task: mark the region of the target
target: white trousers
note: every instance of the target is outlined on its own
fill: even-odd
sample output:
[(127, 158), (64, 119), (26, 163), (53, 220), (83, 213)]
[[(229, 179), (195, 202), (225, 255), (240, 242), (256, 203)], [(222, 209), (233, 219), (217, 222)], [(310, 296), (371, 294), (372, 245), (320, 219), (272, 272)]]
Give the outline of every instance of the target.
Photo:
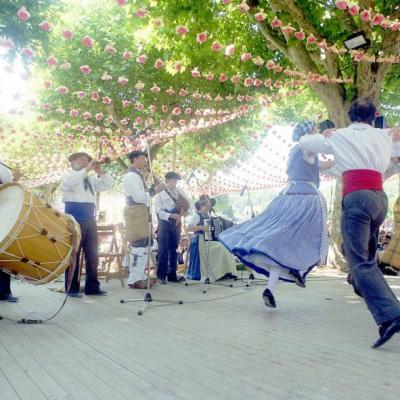
[(129, 277), (127, 283), (130, 284), (147, 279), (147, 273), (148, 257), (149, 259), (148, 252), (148, 247), (131, 247), (129, 256), (130, 260), (129, 265)]

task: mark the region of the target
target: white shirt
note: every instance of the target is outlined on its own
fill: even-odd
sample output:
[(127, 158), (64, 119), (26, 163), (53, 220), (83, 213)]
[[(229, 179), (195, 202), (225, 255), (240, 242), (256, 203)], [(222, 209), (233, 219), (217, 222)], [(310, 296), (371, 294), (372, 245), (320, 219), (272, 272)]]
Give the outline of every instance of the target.
[[(96, 203), (95, 195), (91, 193), (90, 189), (85, 190), (84, 180), (88, 175), (86, 169), (83, 169), (79, 171), (71, 171), (63, 175), (61, 179), (61, 187), (63, 202)], [(93, 189), (94, 193), (110, 190), (115, 182), (109, 174), (103, 174), (98, 177), (94, 176), (89, 176), (89, 181)]]
[[(168, 222), (171, 214), (168, 210), (172, 210), (177, 206), (169, 194), (164, 190), (156, 195), (156, 210), (159, 217), (160, 218)], [(192, 206), (191, 201), (188, 195), (181, 189), (177, 188), (175, 192), (170, 189), (168, 189), (172, 195), (177, 199), (179, 195), (185, 197), (189, 203), (191, 210)]]
[(188, 226), (199, 226), (201, 219), (198, 213), (196, 213), (192, 216), (191, 217), (189, 221)]
[[(4, 166), (0, 164), (0, 181), (4, 184), (9, 182), (12, 181), (12, 176), (10, 170)], [(4, 162), (3, 159), (0, 159), (1, 162)]]
[(145, 188), (142, 179), (137, 173), (132, 172), (128, 172), (123, 178), (122, 185), (123, 191), (126, 197), (132, 197), (135, 202), (141, 204), (145, 204), (148, 208), (150, 205), (150, 196), (149, 192)]
[(391, 130), (387, 129), (378, 129), (363, 123), (354, 123), (346, 128), (334, 131), (332, 137), (326, 138), (321, 134), (307, 135), (303, 136), (299, 142), (299, 146), (307, 152), (333, 154), (335, 158), (335, 166), (341, 174), (346, 171), (360, 169), (373, 170), (384, 174), (388, 167), (392, 152), (392, 137)]

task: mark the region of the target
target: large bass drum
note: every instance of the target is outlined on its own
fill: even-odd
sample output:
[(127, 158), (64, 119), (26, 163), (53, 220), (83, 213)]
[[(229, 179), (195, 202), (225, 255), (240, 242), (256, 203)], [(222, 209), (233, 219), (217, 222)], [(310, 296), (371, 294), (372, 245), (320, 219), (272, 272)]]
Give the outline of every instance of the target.
[(0, 269), (3, 271), (35, 284), (49, 283), (63, 273), (68, 266), (74, 262), (80, 239), (80, 228), (76, 221), (70, 216), (57, 211), (19, 184), (13, 183), (8, 183), (0, 186)]

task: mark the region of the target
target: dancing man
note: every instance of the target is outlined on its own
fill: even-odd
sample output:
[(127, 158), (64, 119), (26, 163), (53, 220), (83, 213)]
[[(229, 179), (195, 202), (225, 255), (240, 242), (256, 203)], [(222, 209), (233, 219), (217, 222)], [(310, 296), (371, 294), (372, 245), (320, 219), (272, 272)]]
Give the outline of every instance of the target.
[[(113, 177), (103, 171), (101, 164), (97, 161), (93, 160), (91, 156), (84, 152), (78, 152), (69, 156), (68, 160), (71, 164), (72, 171), (68, 172), (61, 177), (61, 188), (63, 200), (65, 204), (65, 213), (73, 216), (80, 225), (81, 233), (81, 241), (76, 258), (76, 264), (72, 280), (69, 277), (69, 267), (65, 273), (65, 285), (66, 291), (70, 297), (81, 297), (80, 292), (80, 257), (82, 250), (85, 256), (85, 295), (106, 295), (105, 291), (100, 289), (100, 284), (97, 277), (98, 259), (98, 238), (96, 220), (96, 202), (95, 193), (110, 190), (114, 183)], [(98, 176), (91, 176), (87, 175), (93, 170)]]
[(389, 166), (393, 143), (398, 141), (398, 130), (379, 129), (372, 127), (376, 112), (376, 108), (369, 99), (357, 99), (352, 105), (349, 112), (351, 125), (346, 128), (327, 132), (323, 135), (305, 137), (300, 140), (300, 147), (306, 151), (333, 154), (335, 158), (337, 168), (343, 175), (342, 231), (345, 256), (349, 264), (354, 290), (363, 297), (375, 321), (379, 327), (380, 337), (372, 347), (376, 348), (382, 346), (396, 333), (400, 332), (400, 304), (377, 265), (376, 253), (380, 226), (384, 221), (387, 213), (388, 203), (387, 197), (383, 190), (382, 176)]
[[(224, 231), (220, 236), (220, 241), (247, 266), (268, 277), (268, 285), (263, 294), (264, 303), (268, 307), (276, 308), (275, 289), (279, 280), (292, 282), (301, 287), (305, 288), (305, 278), (312, 268), (324, 261), (328, 250), (327, 223), (327, 215), (325, 201), (318, 189), (320, 181), (319, 174), (319, 169), (327, 169), (333, 166), (333, 162), (320, 162), (316, 154), (303, 151), (297, 144), (291, 151), (287, 165), (288, 185), (259, 216)], [(306, 121), (297, 125), (293, 132), (293, 141), (297, 143), (302, 136), (316, 136), (317, 127), (312, 121)]]
[[(123, 179), (123, 190), (127, 200), (127, 205), (124, 210), (124, 215), (126, 226), (126, 238), (130, 245), (130, 254), (128, 286), (133, 289), (144, 289), (147, 285), (147, 269), (149, 258), (148, 250), (149, 240), (149, 223), (150, 219), (149, 210), (151, 198), (149, 189), (143, 175), (143, 171), (147, 164), (147, 153), (140, 151), (133, 151), (128, 155), (131, 165)], [(156, 281), (156, 279), (150, 279), (151, 287)]]
[[(0, 301), (17, 302), (18, 298), (12, 295), (11, 288), (11, 276), (0, 269)], [(0, 185), (10, 182), (18, 182), (21, 177), (21, 173), (17, 170), (13, 171), (11, 174), (9, 169), (3, 164), (3, 160), (0, 158)]]
[(181, 178), (176, 172), (168, 172), (165, 176), (165, 189), (156, 195), (156, 209), (158, 217), (158, 231), (157, 235), (159, 250), (157, 275), (161, 284), (166, 284), (167, 282), (181, 282), (177, 275), (177, 252), (181, 231), (181, 221), (182, 217), (187, 216), (190, 208), (190, 198), (183, 190), (177, 187), (177, 183)]

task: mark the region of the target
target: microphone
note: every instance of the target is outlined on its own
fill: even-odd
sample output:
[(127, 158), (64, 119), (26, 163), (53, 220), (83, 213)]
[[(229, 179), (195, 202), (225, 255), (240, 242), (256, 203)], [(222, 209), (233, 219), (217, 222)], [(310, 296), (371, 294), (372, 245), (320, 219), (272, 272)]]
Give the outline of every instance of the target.
[(247, 188), (247, 183), (242, 189), (240, 193), (241, 198), (244, 194), (245, 192), (245, 191)]

